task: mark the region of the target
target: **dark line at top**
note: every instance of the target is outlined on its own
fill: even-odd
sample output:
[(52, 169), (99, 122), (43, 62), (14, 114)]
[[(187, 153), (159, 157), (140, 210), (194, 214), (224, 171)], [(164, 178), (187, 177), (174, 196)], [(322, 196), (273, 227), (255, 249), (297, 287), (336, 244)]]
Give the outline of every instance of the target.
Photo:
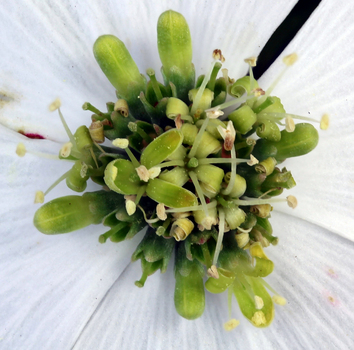
[(317, 7), (322, 0), (299, 0), (298, 2), (272, 35), (258, 56), (257, 65), (253, 70), (254, 75), (257, 80), (262, 75), (282, 52), (309, 18), (312, 13)]

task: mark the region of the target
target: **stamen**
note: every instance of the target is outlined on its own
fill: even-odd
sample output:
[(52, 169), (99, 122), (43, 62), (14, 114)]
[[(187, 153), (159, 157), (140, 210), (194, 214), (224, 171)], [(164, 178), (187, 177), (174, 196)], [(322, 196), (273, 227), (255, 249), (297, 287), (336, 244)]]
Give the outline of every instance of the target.
[(199, 184), (199, 182), (196, 174), (192, 171), (189, 172), (189, 177), (190, 177), (194, 185), (196, 191), (201, 202), (202, 206), (204, 212), (207, 217), (209, 216), (208, 208), (206, 204), (205, 198), (202, 190)]
[[(233, 189), (235, 183), (236, 175), (236, 162), (232, 163), (231, 164), (231, 175), (229, 181), (229, 182), (226, 188), (222, 193), (225, 195), (227, 195), (231, 193)], [(236, 159), (236, 153), (234, 145), (233, 144), (231, 151), (231, 159)]]
[(221, 247), (223, 239), (225, 226), (225, 213), (223, 209), (221, 207), (219, 210), (219, 230), (217, 242), (213, 259), (213, 265), (216, 265), (217, 263), (219, 254), (221, 250)]
[(256, 66), (257, 58), (258, 57), (251, 57), (244, 60), (244, 61), (249, 64), (249, 68), (250, 84), (250, 91), (253, 91), (255, 85), (255, 81), (252, 68)]
[(189, 159), (190, 158), (194, 157), (201, 141), (203, 134), (207, 126), (209, 121), (209, 117), (207, 117), (204, 121), (195, 139), (192, 147), (188, 155)]
[(209, 72), (205, 75), (202, 83), (198, 90), (198, 91), (193, 101), (193, 104), (191, 109), (191, 113), (193, 116), (198, 108), (201, 98), (212, 73), (217, 60), (219, 60), (222, 62), (225, 60), (220, 50), (214, 50), (213, 52), (213, 56), (214, 60), (211, 65)]
[(250, 158), (250, 160), (246, 163), (250, 166), (252, 166), (258, 164), (259, 162), (251, 153)]
[(198, 165), (215, 164), (231, 164), (246, 163), (250, 165), (258, 164), (258, 160), (252, 155), (251, 154), (250, 159), (236, 158), (206, 158), (198, 159)]
[(262, 311), (258, 311), (256, 312), (255, 312), (251, 320), (256, 326), (260, 326), (267, 323), (266, 318), (263, 312)]
[(61, 102), (59, 98), (55, 99), (49, 106), (49, 110), (52, 112), (60, 108), (61, 106)]
[(149, 179), (153, 179), (157, 177), (161, 172), (161, 168), (156, 166), (151, 168), (148, 171), (149, 175)]
[(19, 157), (24, 157), (26, 153), (29, 153), (36, 156), (44, 158), (49, 159), (59, 160), (59, 157), (56, 155), (49, 154), (41, 152), (31, 151), (32, 150), (27, 150), (24, 144), (22, 143), (17, 144), (16, 153)]
[[(198, 206), (194, 206), (179, 208), (174, 208), (168, 209), (167, 208), (166, 213), (174, 213), (190, 211), (196, 211), (203, 210), (203, 206), (201, 205), (196, 205)], [(217, 205), (217, 201), (215, 200), (211, 202), (207, 204), (206, 203), (207, 208), (211, 209), (216, 207)]]
[(296, 197), (292, 196), (288, 196), (286, 199), (282, 198), (275, 198), (265, 199), (255, 198), (241, 199), (243, 200), (238, 199), (234, 199), (233, 201), (236, 205), (243, 206), (249, 206), (267, 204), (279, 202), (287, 202), (288, 206), (294, 209), (297, 205), (297, 201)]
[(95, 107), (88, 102), (86, 102), (82, 105), (82, 109), (84, 110), (88, 110), (102, 117), (104, 117), (104, 113), (103, 113)]
[(125, 150), (131, 161), (136, 168), (140, 166), (140, 164), (134, 155), (129, 148), (129, 140), (127, 139), (121, 138), (117, 138), (112, 141), (112, 145), (114, 146)]
[(301, 116), (293, 114), (285, 113), (280, 113), (274, 112), (270, 113), (266, 112), (268, 113), (264, 113), (262, 117), (257, 119), (260, 123), (263, 119), (267, 119), (275, 122), (279, 124), (280, 120), (281, 120), (285, 118), (290, 118), (298, 120), (310, 121), (312, 122), (319, 123), (322, 130), (326, 130), (328, 128), (329, 124), (329, 118), (328, 114), (324, 114), (321, 119), (322, 120), (318, 120), (314, 118)]
[(265, 96), (266, 97), (268, 97), (279, 82), (285, 73), (288, 69), (290, 67), (295, 63), (298, 57), (296, 53), (294, 53), (284, 57), (283, 60), (284, 64), (286, 65), (284, 69), (283, 70), (273, 82), (267, 90)]

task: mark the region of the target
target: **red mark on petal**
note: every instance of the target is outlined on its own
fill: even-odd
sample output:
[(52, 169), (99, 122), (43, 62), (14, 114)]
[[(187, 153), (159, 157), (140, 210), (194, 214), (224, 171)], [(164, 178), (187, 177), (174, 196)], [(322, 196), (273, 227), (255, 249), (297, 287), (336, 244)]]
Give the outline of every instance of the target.
[(46, 138), (41, 135), (34, 133), (24, 133), (26, 132), (19, 130), (21, 131), (17, 131), (21, 134), (27, 137), (27, 138), (34, 139), (44, 139)]

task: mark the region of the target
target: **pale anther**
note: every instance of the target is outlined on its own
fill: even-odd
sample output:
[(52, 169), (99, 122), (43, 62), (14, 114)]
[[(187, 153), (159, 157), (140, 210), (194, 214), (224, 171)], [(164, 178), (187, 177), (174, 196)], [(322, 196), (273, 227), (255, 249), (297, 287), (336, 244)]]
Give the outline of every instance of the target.
[(221, 116), (224, 115), (224, 112), (217, 108), (212, 108), (214, 109), (205, 110), (205, 112), (208, 118), (212, 119), (216, 119)]
[(140, 179), (145, 182), (148, 182), (150, 177), (149, 176), (149, 172), (145, 166), (143, 164), (135, 169)]
[(287, 203), (290, 208), (295, 209), (297, 206), (297, 200), (295, 196), (290, 195), (285, 199), (287, 199)]
[(114, 146), (122, 149), (126, 149), (129, 145), (129, 140), (127, 139), (122, 138), (118, 138), (114, 140), (113, 139), (112, 144)]
[(250, 158), (250, 160), (246, 163), (250, 166), (252, 166), (259, 163), (259, 162), (251, 153)]
[(161, 171), (161, 168), (159, 167), (153, 167), (148, 170), (150, 180), (151, 179), (153, 179), (157, 177), (157, 175), (158, 177)]
[(182, 121), (181, 116), (182, 115), (178, 114), (175, 119), (174, 121), (175, 123), (176, 129), (181, 129), (182, 125), (183, 125)]
[(323, 130), (327, 130), (329, 126), (329, 116), (328, 114), (324, 114), (321, 119), (320, 124), (320, 128)]
[(287, 66), (291, 66), (292, 65), (297, 61), (298, 57), (299, 56), (295, 53), (291, 53), (293, 54), (288, 55), (283, 58), (283, 63), (287, 65)]
[(257, 57), (253, 56), (254, 57), (251, 57), (244, 59), (244, 62), (249, 64), (251, 67), (255, 67), (257, 62)]
[(16, 154), (20, 157), (24, 157), (26, 153), (26, 148), (24, 144), (23, 143), (19, 143), (17, 146), (16, 150)]
[(293, 132), (295, 129), (295, 123), (293, 119), (293, 118), (288, 115), (287, 117), (286, 115), (285, 122), (285, 126), (286, 126), (285, 128), (287, 132)]
[(66, 158), (70, 155), (72, 147), (73, 147), (73, 144), (70, 142), (68, 142), (64, 144), (60, 150), (60, 156), (64, 158)]
[(274, 303), (282, 306), (286, 305), (287, 301), (284, 297), (278, 295), (274, 295), (273, 294), (272, 299)]
[(134, 214), (136, 210), (136, 204), (131, 200), (127, 200), (125, 204), (126, 210), (129, 216), (130, 216)]
[(61, 102), (59, 98), (55, 99), (49, 106), (49, 110), (52, 112), (60, 108), (61, 106)]
[(167, 219), (167, 215), (165, 211), (165, 207), (163, 203), (159, 203), (156, 208), (156, 213), (158, 218), (163, 221)]
[(235, 319), (231, 319), (225, 323), (224, 324), (224, 328), (226, 331), (230, 331), (237, 327), (240, 323), (240, 321)]
[(44, 201), (44, 193), (41, 191), (36, 191), (35, 196), (34, 202), (35, 204), (38, 203), (43, 203)]
[(219, 274), (217, 270), (217, 267), (214, 265), (212, 265), (207, 271), (207, 275), (210, 277), (217, 279), (219, 279)]

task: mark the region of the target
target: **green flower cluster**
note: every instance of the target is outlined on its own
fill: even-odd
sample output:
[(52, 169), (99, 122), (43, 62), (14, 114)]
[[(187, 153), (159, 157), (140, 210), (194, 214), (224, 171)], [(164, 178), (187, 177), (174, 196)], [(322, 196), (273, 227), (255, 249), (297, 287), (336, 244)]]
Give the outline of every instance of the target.
[[(147, 226), (145, 236), (133, 254), (132, 261), (141, 260), (142, 278), (134, 284), (143, 287), (147, 277), (158, 270), (165, 272), (172, 255), (175, 251), (175, 288), (174, 301), (177, 312), (188, 320), (202, 316), (205, 305), (205, 289), (212, 293), (229, 292), (229, 301), (234, 294), (242, 312), (254, 326), (263, 327), (270, 325), (274, 315), (274, 302), (282, 304), (284, 300), (262, 279), (273, 271), (273, 262), (265, 255), (263, 248), (278, 243), (269, 222), (272, 201), (287, 201), (292, 208), (296, 206), (296, 197), (290, 196), (285, 199), (273, 198), (296, 185), (289, 170), (276, 167), (287, 158), (304, 155), (314, 149), (318, 141), (318, 132), (311, 124), (302, 123), (295, 125), (291, 116), (287, 114), (279, 98), (271, 95), (271, 89), (263, 91), (253, 77), (252, 70), (256, 59), (248, 59), (250, 74), (237, 80), (229, 79), (227, 69), (221, 69), (224, 58), (220, 50), (213, 51), (213, 63), (209, 73), (196, 79), (192, 56), (192, 44), (188, 26), (183, 16), (173, 11), (167, 11), (160, 16), (157, 27), (159, 53), (162, 63), (163, 84), (156, 80), (154, 69), (146, 70), (149, 81), (142, 75), (122, 41), (111, 35), (98, 37), (93, 49), (97, 62), (116, 90), (118, 101), (107, 103), (107, 112), (102, 112), (87, 102), (82, 108), (94, 112), (90, 127), (81, 126), (73, 135), (66, 126), (70, 141), (61, 148), (60, 158), (73, 161), (73, 167), (58, 180), (66, 179), (67, 186), (74, 191), (83, 192), (89, 179), (104, 187), (100, 191), (58, 198), (43, 205), (35, 214), (34, 223), (38, 230), (46, 234), (66, 233), (94, 224), (102, 223), (110, 229), (99, 236), (99, 242), (119, 242), (131, 238)], [(297, 56), (291, 55), (284, 60), (290, 66)], [(227, 115), (222, 110), (233, 105), (235, 109)], [(231, 329), (238, 321), (232, 320), (225, 327)], [(110, 139), (111, 144), (99, 145)], [(271, 299), (269, 292), (275, 294)]]

